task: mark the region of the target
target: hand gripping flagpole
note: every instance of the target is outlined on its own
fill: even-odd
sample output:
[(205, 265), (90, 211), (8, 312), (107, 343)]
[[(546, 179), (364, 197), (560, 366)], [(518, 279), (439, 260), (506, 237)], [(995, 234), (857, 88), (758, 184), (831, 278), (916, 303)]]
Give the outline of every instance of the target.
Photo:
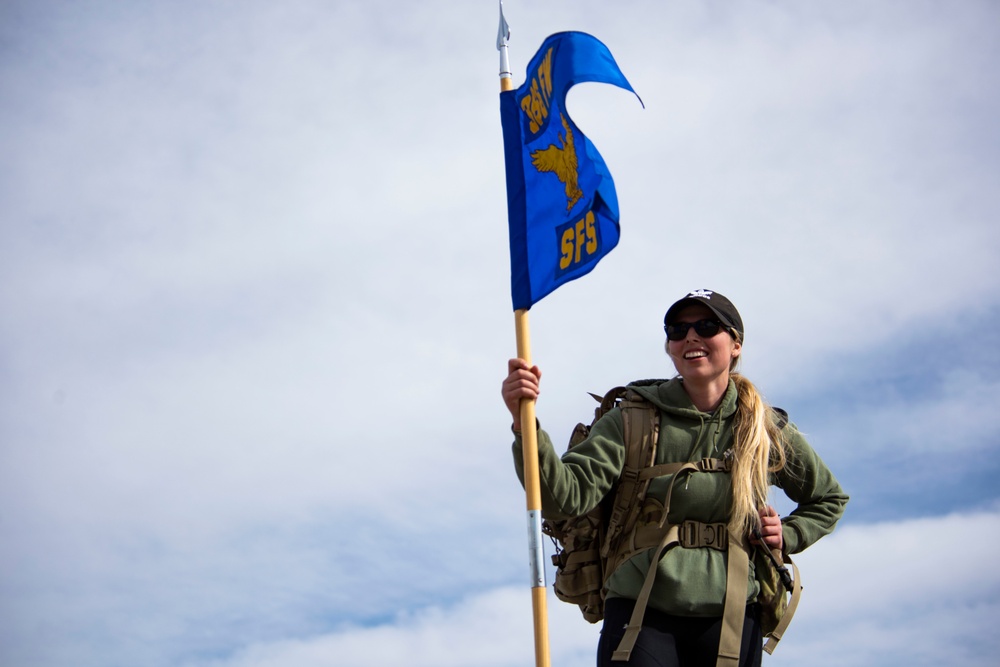
[[(550, 663), (544, 559), (541, 526), (541, 500), (538, 459), (537, 430), (534, 400), (522, 399), (520, 403), (520, 417), (524, 463), (524, 483), (526, 498), (533, 619), (535, 659), (536, 667), (549, 667)], [(500, 56), (500, 88), (503, 93), (514, 89), (508, 54), (509, 27), (503, 15), (502, 0), (499, 0), (500, 13), (497, 46)], [(515, 325), (517, 356), (531, 365), (530, 335), (527, 309), (517, 309), (515, 313)]]

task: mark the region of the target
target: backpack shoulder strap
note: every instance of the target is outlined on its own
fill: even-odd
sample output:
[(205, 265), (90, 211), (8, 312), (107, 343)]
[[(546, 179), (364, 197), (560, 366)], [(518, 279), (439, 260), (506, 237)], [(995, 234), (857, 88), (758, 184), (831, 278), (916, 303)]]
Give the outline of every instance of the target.
[(787, 554), (783, 557), (784, 563), (792, 566), (794, 574), (793, 584), (787, 606), (780, 620), (774, 630), (767, 636), (767, 640), (763, 648), (768, 654), (772, 654), (780, 641), (794, 614), (800, 598), (802, 589), (801, 582), (801, 577), (797, 566)]
[(739, 667), (740, 656), (746, 607), (746, 591), (749, 572), (749, 560), (748, 547), (743, 536), (730, 529), (727, 559), (727, 584), (724, 602), (724, 612), (716, 667)]
[(635, 522), (649, 484), (649, 478), (641, 478), (642, 471), (652, 465), (655, 460), (659, 428), (659, 410), (635, 391), (626, 388), (622, 399), (618, 404), (622, 414), (623, 436), (625, 450), (623, 466), (609, 516), (607, 538), (602, 546), (602, 556), (606, 557), (613, 552), (621, 538)]

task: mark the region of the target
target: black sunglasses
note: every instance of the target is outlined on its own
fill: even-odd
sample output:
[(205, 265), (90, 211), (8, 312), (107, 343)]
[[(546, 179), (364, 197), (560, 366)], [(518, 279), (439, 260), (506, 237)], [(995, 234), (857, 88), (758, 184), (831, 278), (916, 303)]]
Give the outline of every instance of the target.
[(705, 338), (710, 338), (715, 336), (726, 328), (719, 320), (713, 319), (703, 319), (692, 323), (681, 323), (665, 325), (664, 328), (668, 339), (672, 341), (680, 341), (686, 338), (689, 330), (693, 328), (698, 336)]

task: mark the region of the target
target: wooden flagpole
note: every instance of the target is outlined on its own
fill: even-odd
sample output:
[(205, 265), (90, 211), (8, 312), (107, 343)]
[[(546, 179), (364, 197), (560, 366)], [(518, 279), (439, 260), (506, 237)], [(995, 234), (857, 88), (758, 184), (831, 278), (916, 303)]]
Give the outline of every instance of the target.
[[(541, 526), (541, 499), (538, 458), (537, 430), (534, 400), (523, 399), (520, 404), (520, 412), (524, 465), (524, 483), (528, 524), (529, 558), (531, 577), (531, 593), (533, 616), (535, 663), (536, 667), (549, 667), (550, 663), (544, 559)], [(509, 65), (507, 45), (509, 30), (503, 14), (502, 0), (500, 0), (500, 23), (497, 44), (500, 55), (500, 92), (513, 91), (514, 87)], [(524, 360), (531, 366), (530, 336), (527, 309), (517, 309), (515, 313), (515, 325), (517, 357)]]
[[(536, 667), (550, 667), (547, 615), (547, 606), (543, 548), (541, 528), (541, 502), (536, 421), (534, 400), (522, 399), (520, 406), (524, 468), (524, 476), (528, 525), (529, 553)], [(531, 365), (530, 339), (527, 310), (515, 310), (515, 321), (517, 356)]]

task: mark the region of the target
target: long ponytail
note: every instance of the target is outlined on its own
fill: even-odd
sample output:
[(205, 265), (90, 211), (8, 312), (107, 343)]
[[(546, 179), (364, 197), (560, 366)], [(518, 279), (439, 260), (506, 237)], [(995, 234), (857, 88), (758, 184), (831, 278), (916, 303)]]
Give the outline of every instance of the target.
[(732, 372), (730, 376), (737, 389), (738, 404), (733, 446), (732, 491), (733, 503), (729, 526), (740, 534), (747, 535), (760, 528), (758, 509), (766, 504), (769, 491), (769, 474), (781, 470), (786, 464), (786, 447), (780, 428), (772, 417), (770, 408), (752, 382), (741, 374)]

